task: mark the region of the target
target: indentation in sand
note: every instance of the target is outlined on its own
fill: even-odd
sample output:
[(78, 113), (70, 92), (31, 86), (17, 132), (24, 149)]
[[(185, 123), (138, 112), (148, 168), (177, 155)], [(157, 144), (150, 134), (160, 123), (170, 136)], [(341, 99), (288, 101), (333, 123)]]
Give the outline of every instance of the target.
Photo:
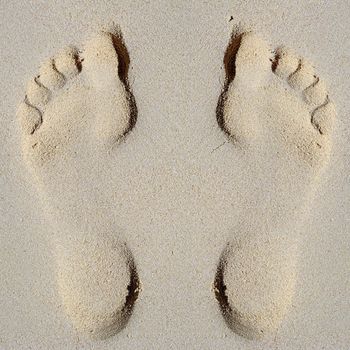
[(235, 237), (225, 249), (220, 259), (215, 280), (215, 294), (227, 323), (232, 330), (247, 338), (259, 338), (275, 333), (290, 308), (295, 289), (297, 252), (300, 242), (290, 228), (293, 224), (299, 227), (304, 219), (300, 209), (309, 207), (322, 170), (328, 162), (331, 145), (331, 132), (335, 114), (335, 108), (329, 97), (325, 83), (314, 72), (312, 64), (296, 55), (293, 51), (283, 47), (272, 52), (267, 43), (251, 32), (234, 35), (225, 55), (226, 82), (217, 107), (217, 118), (218, 124), (232, 142), (246, 157), (247, 165), (255, 182), (260, 184), (249, 205), (251, 209), (235, 228)]
[(118, 236), (117, 227), (111, 223), (113, 214), (108, 206), (104, 207), (104, 195), (91, 186), (90, 178), (93, 172), (96, 179), (102, 175), (99, 169), (100, 159), (109, 157), (114, 148), (131, 130), (135, 126), (137, 113), (135, 101), (128, 84), (129, 55), (119, 33), (101, 32), (87, 41), (82, 51), (72, 47), (67, 47), (55, 56), (42, 64), (38, 76), (30, 80), (24, 100), (19, 107), (17, 113), (22, 126), (22, 141), (24, 157), (37, 184), (44, 208), (50, 215), (62, 236), (53, 241), (57, 260), (57, 281), (64, 308), (78, 331), (85, 333), (94, 338), (106, 338), (120, 331), (125, 325), (130, 316), (139, 292), (139, 281), (134, 260), (126, 244)]

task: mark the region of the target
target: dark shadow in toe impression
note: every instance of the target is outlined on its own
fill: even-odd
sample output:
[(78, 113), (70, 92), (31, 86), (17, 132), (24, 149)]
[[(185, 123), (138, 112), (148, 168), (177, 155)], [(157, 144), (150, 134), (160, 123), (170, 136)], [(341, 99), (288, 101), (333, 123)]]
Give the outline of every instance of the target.
[(138, 114), (136, 102), (129, 83), (128, 76), (129, 69), (130, 65), (130, 57), (122, 36), (121, 31), (114, 31), (116, 32), (110, 33), (113, 45), (116, 51), (118, 58), (118, 72), (119, 78), (125, 86), (127, 97), (129, 103), (130, 111), (129, 125), (125, 132), (124, 132), (123, 136), (127, 135), (134, 127), (136, 123)]
[(229, 133), (226, 127), (224, 119), (224, 107), (226, 102), (228, 89), (232, 81), (234, 80), (236, 71), (236, 56), (239, 49), (241, 43), (242, 37), (244, 33), (237, 34), (233, 33), (229, 44), (226, 50), (223, 61), (226, 75), (225, 79), (225, 83), (222, 91), (219, 98), (216, 110), (216, 115), (217, 121), (219, 126), (228, 137), (234, 141), (234, 136)]

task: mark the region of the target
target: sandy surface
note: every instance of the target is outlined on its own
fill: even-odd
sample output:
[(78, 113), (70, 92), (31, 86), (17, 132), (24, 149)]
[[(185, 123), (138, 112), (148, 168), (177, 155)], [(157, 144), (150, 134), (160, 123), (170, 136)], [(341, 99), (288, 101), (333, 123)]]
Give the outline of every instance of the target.
[[(350, 102), (348, 78), (350, 74), (350, 44), (349, 7), (346, 0), (336, 1), (294, 1), (254, 1), (172, 2), (92, 1), (27, 1), (15, 1), (0, 5), (1, 23), (1, 105), (0, 194), (0, 263), (0, 349), (306, 349), (348, 349), (350, 342), (350, 294), (349, 289), (350, 243), (348, 211), (350, 207), (349, 162)], [(18, 102), (22, 99), (26, 81), (36, 73), (40, 62), (68, 44), (79, 44), (92, 32), (112, 20), (120, 25), (131, 57), (130, 81), (138, 108), (138, 122), (127, 141), (120, 146), (115, 161), (116, 182), (101, 184), (106, 191), (114, 191), (116, 200), (113, 212), (120, 229), (134, 255), (143, 288), (128, 325), (119, 335), (102, 342), (91, 342), (79, 338), (63, 312), (56, 286), (50, 240), (56, 233), (47, 225), (36, 189), (22, 160), (20, 145), (20, 133), (15, 113)], [(240, 166), (235, 151), (216, 124), (215, 110), (224, 79), (223, 58), (233, 25), (241, 21), (251, 26), (274, 46), (285, 44), (314, 62), (320, 75), (327, 81), (338, 112), (333, 151), (328, 171), (324, 177), (311, 211), (311, 217), (303, 225), (306, 239), (302, 248), (298, 287), (292, 311), (273, 340), (262, 342), (248, 341), (232, 333), (225, 324), (212, 291), (212, 285), (218, 260), (225, 243), (233, 234), (230, 230), (242, 213), (242, 197), (254, 179), (240, 178)]]

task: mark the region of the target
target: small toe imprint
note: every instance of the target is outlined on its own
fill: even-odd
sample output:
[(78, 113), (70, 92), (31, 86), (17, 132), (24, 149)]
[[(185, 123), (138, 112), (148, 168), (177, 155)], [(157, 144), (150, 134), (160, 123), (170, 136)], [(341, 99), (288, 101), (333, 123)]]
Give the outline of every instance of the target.
[(316, 79), (317, 79), (314, 74), (314, 70), (311, 64), (304, 60), (301, 60), (300, 65), (296, 72), (291, 75), (288, 80), (288, 82), (290, 86), (297, 90), (303, 90), (315, 83)]
[(319, 107), (313, 112), (311, 120), (312, 123), (315, 127), (322, 134), (328, 134), (331, 132), (334, 120), (336, 115), (336, 111), (334, 103), (327, 101), (325, 104)]
[(63, 75), (57, 71), (53, 60), (50, 60), (41, 65), (41, 66), (39, 71), (41, 84), (51, 90), (55, 90), (61, 88), (65, 83), (65, 79)]
[(303, 93), (305, 101), (312, 107), (310, 108), (315, 108), (325, 103), (326, 101), (328, 92), (327, 91), (326, 85), (323, 81), (318, 78), (315, 84), (312, 85), (305, 89)]
[(290, 50), (286, 48), (283, 47), (276, 50), (276, 56), (275, 60), (273, 64), (273, 70), (275, 74), (283, 79), (287, 79), (290, 76), (295, 72), (296, 72), (300, 65), (300, 59)]
[(65, 79), (70, 79), (80, 73), (81, 67), (77, 49), (73, 47), (68, 47), (60, 52), (55, 59), (55, 66), (58, 72), (59, 72), (64, 75)]
[(21, 126), (24, 133), (29, 135), (34, 133), (35, 130), (41, 125), (42, 121), (42, 116), (39, 110), (29, 105), (25, 102), (22, 102), (19, 106), (17, 112), (17, 116), (20, 120)]
[(50, 99), (51, 95), (51, 92), (38, 81), (38, 78), (33, 78), (35, 79), (30, 80), (27, 86), (26, 96), (29, 103), (39, 109), (41, 109), (47, 104)]

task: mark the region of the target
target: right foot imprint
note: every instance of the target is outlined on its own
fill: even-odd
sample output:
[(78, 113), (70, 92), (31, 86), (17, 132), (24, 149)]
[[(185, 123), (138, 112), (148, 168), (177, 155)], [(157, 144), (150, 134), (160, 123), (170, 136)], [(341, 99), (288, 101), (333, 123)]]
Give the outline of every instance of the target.
[[(105, 32), (101, 32), (87, 42), (82, 51), (69, 47), (42, 65), (38, 76), (29, 82), (25, 98), (19, 107), (17, 112), (22, 128), (22, 145), (24, 157), (37, 183), (41, 195), (56, 219), (63, 235), (56, 244), (58, 288), (66, 311), (77, 329), (93, 338), (105, 338), (115, 334), (124, 327), (130, 315), (139, 290), (139, 282), (132, 256), (125, 243), (118, 239), (116, 229), (109, 218), (112, 214), (102, 205), (97, 205), (91, 212), (79, 213), (79, 206), (90, 200), (97, 202), (100, 194), (92, 194), (88, 200), (79, 195), (94, 192), (90, 180), (99, 181), (98, 165), (94, 164), (100, 158), (105, 158), (112, 149), (133, 127), (136, 121), (136, 106), (127, 82), (129, 59), (126, 49), (120, 36)], [(96, 169), (96, 178), (88, 175)]]
[(226, 70), (226, 85), (218, 103), (217, 114), (218, 123), (235, 147), (242, 155), (252, 181), (246, 181), (246, 185), (254, 192), (246, 204), (245, 216), (237, 226), (234, 239), (228, 243), (220, 259), (215, 280), (215, 294), (226, 322), (233, 331), (247, 338), (258, 339), (275, 333), (290, 308), (295, 290), (297, 253), (301, 243), (292, 233), (291, 227), (302, 224), (302, 216), (294, 213), (301, 207), (308, 208), (322, 170), (328, 162), (331, 145), (331, 129), (336, 113), (323, 81), (315, 75), (311, 64), (295, 55), (291, 50), (280, 48), (273, 53), (265, 42), (250, 31), (234, 37), (226, 52), (224, 61)]

